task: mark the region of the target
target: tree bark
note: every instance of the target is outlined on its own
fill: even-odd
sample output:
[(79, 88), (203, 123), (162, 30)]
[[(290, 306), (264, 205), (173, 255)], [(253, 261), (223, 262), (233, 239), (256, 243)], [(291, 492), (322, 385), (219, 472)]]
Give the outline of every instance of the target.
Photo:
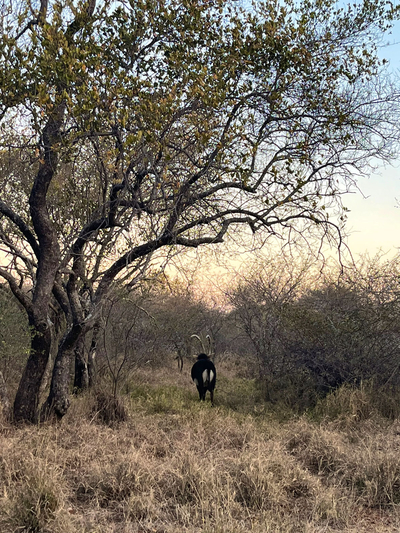
[[(14, 422), (25, 422), (36, 423), (38, 416), (38, 410), (42, 380), (45, 373), (51, 346), (51, 338), (50, 329), (46, 328), (43, 332), (33, 329), (30, 354), (21, 379), (16, 395), (14, 403)], [(31, 325), (32, 329), (35, 326)]]
[(49, 395), (42, 408), (40, 418), (42, 421), (54, 417), (61, 419), (66, 413), (70, 404), (70, 399), (71, 369), (75, 348), (82, 332), (82, 328), (80, 324), (76, 324), (71, 327), (64, 337), (60, 344), (56, 359), (54, 365)]
[(77, 394), (88, 389), (89, 385), (89, 378), (88, 365), (85, 358), (84, 353), (84, 337), (85, 336), (81, 335), (77, 342), (74, 352), (75, 356), (75, 367), (74, 384), (73, 388), (75, 394)]
[(96, 322), (93, 329), (92, 339), (91, 344), (88, 355), (88, 368), (89, 388), (93, 388), (96, 383), (97, 374), (96, 363), (96, 353), (98, 338), (100, 330), (100, 326), (98, 322)]

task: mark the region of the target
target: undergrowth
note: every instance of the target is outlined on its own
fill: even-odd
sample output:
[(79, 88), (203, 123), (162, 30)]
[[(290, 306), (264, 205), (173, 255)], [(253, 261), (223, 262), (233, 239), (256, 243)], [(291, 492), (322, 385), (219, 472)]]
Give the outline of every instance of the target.
[(253, 380), (220, 379), (216, 393), (216, 407), (198, 401), (196, 389), (183, 376), (178, 384), (166, 381), (138, 382), (121, 398), (110, 400), (105, 391), (76, 398), (62, 424), (15, 428), (4, 422), (0, 426), (0, 532), (5, 533), (201, 533), (238, 533), (251, 531), (258, 533), (318, 533), (322, 532), (361, 533), (393, 533), (400, 530), (400, 426), (392, 415), (384, 417), (384, 409), (372, 395), (372, 387), (345, 387), (319, 402), (314, 409), (301, 416), (283, 417), (280, 406), (276, 412), (262, 401), (262, 391)]

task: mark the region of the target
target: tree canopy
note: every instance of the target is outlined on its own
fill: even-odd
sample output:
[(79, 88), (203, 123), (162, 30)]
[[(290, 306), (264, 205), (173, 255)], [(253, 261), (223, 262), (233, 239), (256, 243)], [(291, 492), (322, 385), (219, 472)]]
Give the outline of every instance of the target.
[[(0, 239), (4, 258), (0, 272), (28, 314), (32, 335), (32, 349), (13, 408), (16, 420), (37, 418), (40, 386), (54, 341), (60, 339), (46, 411), (64, 415), (67, 409), (70, 360), (79, 339), (93, 328), (105, 297), (115, 280), (138, 280), (158, 250), (215, 245), (240, 228), (267, 235), (300, 236), (310, 227), (321, 231), (320, 236), (341, 233), (340, 196), (373, 161), (394, 157), (397, 143), (398, 94), (383, 73), (384, 63), (377, 58), (377, 39), (398, 15), (391, 2), (383, 0), (338, 8), (335, 1), (257, 2), (246, 10), (232, 1), (172, 0), (106, 1), (42, 0), (39, 5), (26, 0), (10, 3), (0, 16), (0, 214)], [(337, 218), (333, 220), (331, 206), (338, 205)]]

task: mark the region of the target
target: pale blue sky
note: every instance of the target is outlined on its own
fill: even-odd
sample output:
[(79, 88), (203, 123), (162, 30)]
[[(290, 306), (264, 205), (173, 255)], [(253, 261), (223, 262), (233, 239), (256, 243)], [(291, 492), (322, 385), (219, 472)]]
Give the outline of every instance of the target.
[[(350, 209), (348, 216), (347, 231), (351, 233), (347, 241), (354, 255), (367, 252), (372, 256), (380, 250), (392, 254), (400, 250), (400, 160), (392, 167), (381, 168), (378, 173), (359, 181), (359, 185), (365, 197), (359, 193), (345, 196), (343, 200), (344, 205)], [(393, 28), (392, 34), (387, 36), (384, 41), (386, 45), (380, 49), (379, 56), (387, 58), (390, 62), (390, 68), (399, 78), (400, 86), (400, 21)]]
[(380, 250), (392, 254), (400, 250), (400, 166), (396, 168), (390, 168), (382, 169), (379, 174), (360, 180), (359, 184), (363, 194), (359, 193), (347, 195), (343, 200), (344, 205), (350, 209), (346, 226), (349, 235), (347, 242), (352, 252), (357, 255), (367, 252), (372, 256)]

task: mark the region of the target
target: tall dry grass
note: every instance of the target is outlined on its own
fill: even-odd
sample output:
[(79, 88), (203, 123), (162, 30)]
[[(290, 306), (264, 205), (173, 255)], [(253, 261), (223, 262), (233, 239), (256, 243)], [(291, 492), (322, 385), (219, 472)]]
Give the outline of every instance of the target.
[(333, 413), (333, 398), (319, 405), (315, 419), (305, 416), (290, 419), (279, 417), (262, 405), (259, 391), (254, 382), (222, 377), (217, 395), (218, 407), (198, 403), (195, 389), (184, 374), (177, 380), (165, 372), (159, 380), (153, 375), (143, 375), (117, 408), (118, 418), (107, 417), (103, 394), (100, 403), (95, 395), (77, 399), (61, 425), (15, 428), (3, 421), (0, 430), (0, 532), (5, 533), (201, 533), (238, 533), (252, 531), (256, 533), (320, 533), (325, 532), (362, 533), (392, 533), (400, 531), (400, 423), (385, 421), (365, 405), (366, 397), (349, 390), (341, 392), (342, 411)]

